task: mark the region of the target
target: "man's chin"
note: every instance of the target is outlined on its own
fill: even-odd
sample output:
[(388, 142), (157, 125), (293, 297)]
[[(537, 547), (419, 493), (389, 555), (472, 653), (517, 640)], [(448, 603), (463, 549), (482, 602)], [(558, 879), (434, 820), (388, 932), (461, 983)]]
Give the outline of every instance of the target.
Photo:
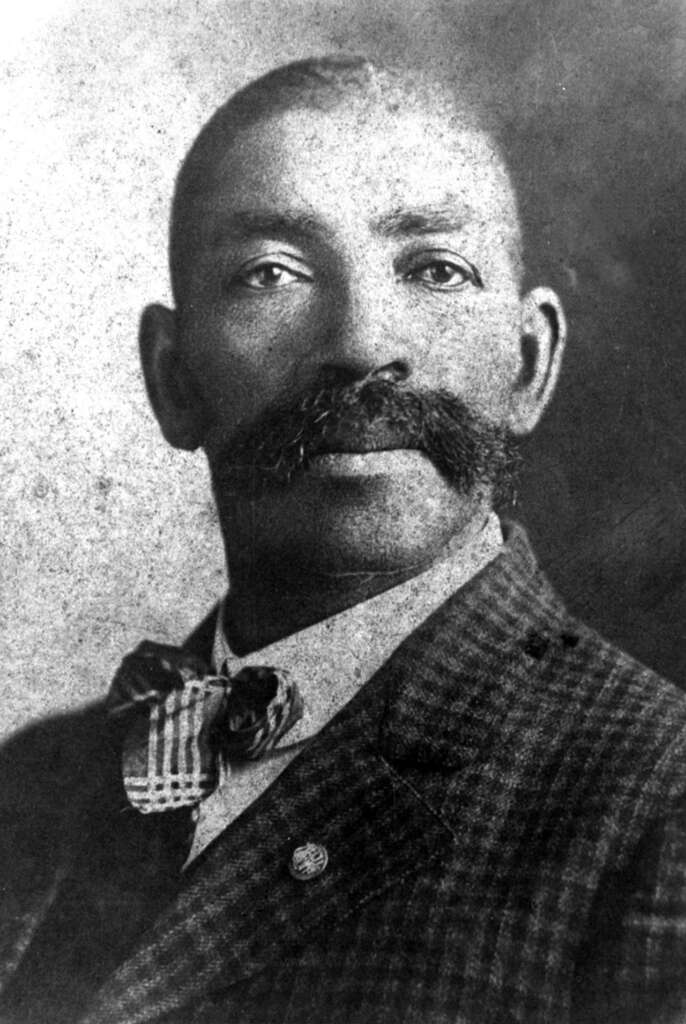
[(401, 572), (432, 561), (484, 504), (484, 494), (461, 495), (440, 474), (426, 456), (415, 450), (391, 450), (362, 453), (328, 453), (312, 459), (308, 469), (294, 477), (290, 484), (265, 488), (241, 500), (234, 490), (225, 504), (217, 493), (230, 562), (247, 557), (269, 575), (288, 575)]

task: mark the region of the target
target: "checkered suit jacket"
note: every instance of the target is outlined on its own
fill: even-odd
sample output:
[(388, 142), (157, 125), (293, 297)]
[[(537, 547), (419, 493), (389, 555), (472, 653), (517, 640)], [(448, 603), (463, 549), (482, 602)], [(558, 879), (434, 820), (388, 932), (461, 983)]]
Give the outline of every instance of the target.
[[(569, 617), (538, 570), (522, 533), (515, 530), (504, 553), (410, 636), (372, 680), (246, 812), (208, 847), (180, 881), (186, 825), (173, 814), (144, 817), (126, 809), (118, 773), (118, 740), (99, 707), (35, 727), (9, 744), (2, 757), (2, 1022), (81, 1022), (85, 1024), (229, 1024), (504, 1024), (508, 1022), (677, 1024), (686, 1020), (686, 704), (682, 694)], [(294, 880), (287, 869), (293, 848), (309, 840), (325, 845), (330, 856), (327, 871), (308, 882)]]

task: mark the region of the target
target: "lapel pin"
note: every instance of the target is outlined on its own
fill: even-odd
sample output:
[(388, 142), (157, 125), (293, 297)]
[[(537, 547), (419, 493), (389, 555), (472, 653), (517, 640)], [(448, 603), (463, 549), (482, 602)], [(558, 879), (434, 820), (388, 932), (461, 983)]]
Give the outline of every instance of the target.
[(308, 881), (322, 874), (328, 863), (328, 852), (323, 845), (315, 843), (308, 843), (293, 850), (289, 866), (289, 871), (292, 877), (299, 881)]

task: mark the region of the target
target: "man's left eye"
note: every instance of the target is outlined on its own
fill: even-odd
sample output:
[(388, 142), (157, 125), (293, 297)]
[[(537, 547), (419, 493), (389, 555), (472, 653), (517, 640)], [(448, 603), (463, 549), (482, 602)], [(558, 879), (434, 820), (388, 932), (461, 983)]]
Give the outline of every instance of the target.
[(435, 258), (416, 265), (405, 275), (406, 279), (417, 281), (433, 290), (457, 290), (469, 284), (481, 288), (483, 284), (479, 270), (466, 260), (452, 258)]

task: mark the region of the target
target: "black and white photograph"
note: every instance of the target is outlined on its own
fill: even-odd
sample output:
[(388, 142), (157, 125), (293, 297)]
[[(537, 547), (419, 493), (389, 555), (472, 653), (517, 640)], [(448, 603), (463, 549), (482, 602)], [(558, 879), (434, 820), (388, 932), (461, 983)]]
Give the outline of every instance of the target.
[(0, 11), (3, 164), (0, 168), (0, 670), (0, 1024), (686, 1024), (686, 4), (679, 0), (28, 0)]

